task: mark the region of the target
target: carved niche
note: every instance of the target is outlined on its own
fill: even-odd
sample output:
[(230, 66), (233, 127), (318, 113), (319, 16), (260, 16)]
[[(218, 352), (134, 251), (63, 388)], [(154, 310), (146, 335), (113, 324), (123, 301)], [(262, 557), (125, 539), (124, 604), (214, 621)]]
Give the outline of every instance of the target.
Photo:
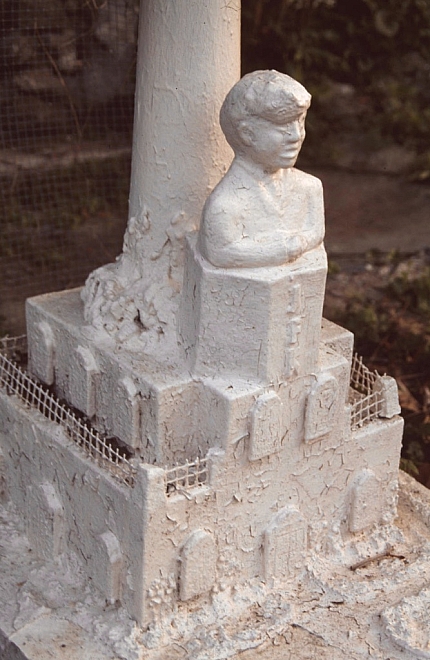
[(180, 557), (180, 569), (179, 573), (180, 597), (182, 601), (186, 601), (209, 591), (215, 583), (216, 576), (217, 549), (213, 535), (203, 530), (196, 530), (189, 536), (182, 549)]
[(94, 551), (89, 560), (91, 564), (91, 574), (95, 583), (100, 589), (107, 599), (112, 603), (120, 599), (121, 595), (121, 574), (123, 567), (123, 557), (119, 540), (111, 530), (107, 530), (98, 536)]
[(32, 335), (29, 339), (29, 359), (32, 373), (40, 379), (44, 384), (51, 385), (54, 383), (55, 371), (55, 354), (56, 350), (54, 333), (51, 327), (47, 322), (43, 320), (34, 324)]
[(373, 386), (373, 392), (378, 393), (381, 399), (381, 408), (379, 414), (380, 417), (386, 418), (390, 418), (401, 413), (401, 408), (399, 402), (398, 388), (396, 380), (392, 377), (385, 375), (377, 378)]
[(50, 482), (45, 482), (36, 486), (29, 486), (27, 492), (27, 534), (37, 557), (50, 561), (64, 552), (66, 543), (66, 531), (63, 505), (55, 487)]
[(97, 362), (92, 352), (88, 347), (78, 346), (74, 352), (73, 363), (74, 371), (70, 374), (69, 381), (71, 400), (78, 409), (85, 413), (88, 417), (92, 417), (96, 412), (96, 391), (99, 373)]
[(354, 533), (362, 531), (379, 521), (381, 517), (382, 509), (381, 486), (376, 476), (372, 470), (367, 469), (363, 469), (357, 476), (352, 487), (349, 516), (349, 530)]
[(248, 456), (250, 461), (256, 460), (281, 450), (281, 438), (282, 402), (275, 392), (270, 392), (262, 395), (258, 398), (253, 407), (251, 413), (250, 435), (249, 452)]
[(264, 571), (266, 579), (285, 579), (296, 576), (302, 570), (307, 550), (307, 522), (295, 507), (283, 507), (273, 518), (266, 530), (264, 536)]
[(307, 399), (305, 415), (305, 442), (312, 442), (316, 441), (329, 433), (332, 429), (337, 417), (338, 407), (338, 394), (339, 388), (337, 380), (330, 374), (324, 373), (320, 373), (313, 384)]

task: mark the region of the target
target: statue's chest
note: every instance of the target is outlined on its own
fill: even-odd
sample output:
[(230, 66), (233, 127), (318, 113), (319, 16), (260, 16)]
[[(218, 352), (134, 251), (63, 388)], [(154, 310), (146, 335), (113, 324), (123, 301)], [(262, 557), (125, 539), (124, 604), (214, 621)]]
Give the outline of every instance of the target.
[(251, 234), (273, 230), (277, 230), (290, 231), (295, 233), (304, 227), (309, 210), (309, 203), (307, 197), (303, 194), (298, 194), (288, 190), (277, 190), (274, 188), (260, 188), (258, 192), (254, 197), (253, 204), (248, 206), (242, 216), (243, 225), (244, 229)]

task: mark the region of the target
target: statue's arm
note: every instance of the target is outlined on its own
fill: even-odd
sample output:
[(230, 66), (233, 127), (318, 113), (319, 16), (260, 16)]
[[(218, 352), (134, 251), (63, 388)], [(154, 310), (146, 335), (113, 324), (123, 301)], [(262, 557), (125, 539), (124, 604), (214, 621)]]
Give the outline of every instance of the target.
[(247, 234), (246, 230), (240, 220), (240, 214), (235, 214), (233, 208), (205, 208), (200, 233), (199, 244), (202, 255), (212, 264), (221, 268), (259, 267), (282, 265), (290, 260), (286, 232), (269, 230), (259, 232), (257, 236), (253, 237)]
[(274, 228), (270, 217), (261, 217), (258, 231), (247, 231), (247, 218), (253, 209), (247, 210), (247, 205), (253, 196), (237, 194), (237, 189), (230, 195), (223, 190), (221, 195), (217, 189), (208, 199), (204, 208), (199, 237), (199, 245), (201, 253), (209, 262), (218, 267), (225, 268), (256, 267), (279, 266), (293, 261), (307, 252), (319, 246), (324, 239), (324, 213), (322, 184), (317, 178), (305, 174), (300, 181), (301, 191), (306, 201), (303, 210), (303, 222), (299, 228), (290, 227), (288, 231)]
[(320, 180), (314, 177), (309, 177), (309, 189), (308, 208), (303, 229), (301, 233), (303, 248), (303, 253), (307, 252), (317, 247), (323, 242), (325, 233), (324, 209), (323, 190), (322, 184)]

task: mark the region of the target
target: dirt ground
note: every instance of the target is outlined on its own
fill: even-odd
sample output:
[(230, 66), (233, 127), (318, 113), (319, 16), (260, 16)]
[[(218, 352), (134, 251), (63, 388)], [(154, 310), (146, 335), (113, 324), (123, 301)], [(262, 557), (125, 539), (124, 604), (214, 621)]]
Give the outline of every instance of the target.
[(377, 249), (387, 252), (398, 250), (402, 252), (414, 252), (430, 246), (430, 185), (412, 183), (399, 177), (380, 174), (363, 174), (337, 170), (308, 169), (323, 181), (326, 211), (326, 246), (329, 256), (353, 254), (364, 254), (370, 250)]

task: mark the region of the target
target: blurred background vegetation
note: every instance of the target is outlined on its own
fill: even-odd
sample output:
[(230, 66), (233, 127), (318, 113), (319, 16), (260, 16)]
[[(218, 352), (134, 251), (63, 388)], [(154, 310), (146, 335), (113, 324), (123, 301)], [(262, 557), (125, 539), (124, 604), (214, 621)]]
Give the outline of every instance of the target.
[[(427, 183), (430, 179), (430, 2), (426, 0), (243, 0), (243, 72), (264, 68), (274, 68), (285, 72), (304, 83), (313, 96), (312, 109), (307, 120), (307, 137), (301, 155), (301, 164), (388, 173), (399, 177), (399, 186), (404, 179)], [(358, 267), (331, 261), (325, 315), (354, 332), (357, 352), (363, 355), (368, 366), (395, 375), (398, 379), (405, 424), (402, 466), (430, 487), (430, 265), (428, 246), (423, 245), (421, 254), (414, 256), (395, 253), (382, 254), (375, 251), (362, 256)], [(337, 302), (329, 293), (337, 288)]]
[[(0, 0), (0, 334), (16, 334), (24, 329), (23, 300), (29, 295), (80, 285), (92, 269), (113, 259), (119, 251), (127, 214), (133, 109), (138, 0)], [(332, 167), (353, 172), (374, 172), (398, 177), (399, 185), (412, 180), (426, 187), (430, 182), (430, 0), (242, 0), (242, 73), (257, 69), (275, 68), (301, 80), (313, 95), (312, 111), (307, 119), (307, 137), (301, 156), (301, 167)], [(406, 425), (403, 465), (430, 485), (430, 257), (424, 246), (421, 255), (370, 252), (339, 261), (331, 255), (326, 315), (355, 332), (357, 348), (369, 366), (395, 375), (399, 380)]]
[(288, 73), (305, 84), (313, 96), (313, 106), (307, 122), (308, 137), (304, 147), (307, 159), (324, 164), (368, 166), (370, 157), (375, 162), (375, 152), (391, 148), (392, 160), (403, 161), (398, 164), (388, 163), (385, 169), (406, 171), (421, 181), (430, 177), (430, 2), (426, 0), (243, 0), (243, 72), (261, 68), (274, 68)]

